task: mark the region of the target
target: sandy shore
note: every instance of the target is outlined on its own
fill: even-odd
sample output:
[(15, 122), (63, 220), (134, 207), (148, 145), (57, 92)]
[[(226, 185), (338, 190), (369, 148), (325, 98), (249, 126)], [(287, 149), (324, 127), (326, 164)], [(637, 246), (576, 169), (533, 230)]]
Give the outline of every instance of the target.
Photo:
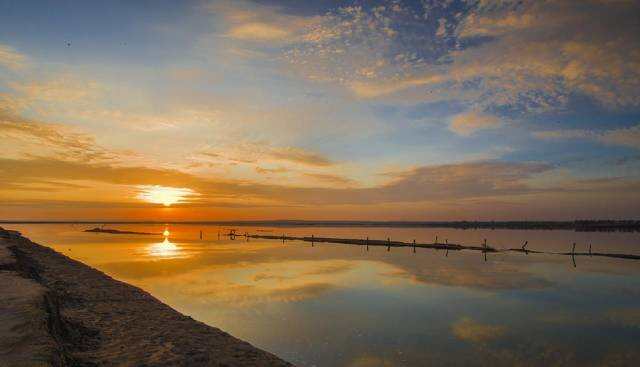
[(16, 232), (0, 229), (0, 365), (5, 366), (290, 366), (292, 365), (267, 352), (263, 351), (224, 332), (181, 314), (140, 289), (113, 279), (101, 272), (43, 246), (33, 243)]

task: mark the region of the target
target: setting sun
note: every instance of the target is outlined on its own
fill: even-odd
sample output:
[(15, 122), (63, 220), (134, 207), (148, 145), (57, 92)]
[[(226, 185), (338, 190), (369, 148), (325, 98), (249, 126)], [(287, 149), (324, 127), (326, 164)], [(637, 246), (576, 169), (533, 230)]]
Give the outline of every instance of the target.
[(173, 204), (184, 202), (187, 197), (192, 196), (197, 194), (193, 190), (186, 188), (181, 188), (167, 187), (155, 185), (142, 185), (137, 187), (141, 190), (137, 196), (137, 198), (150, 203), (158, 204), (162, 204), (167, 207)]

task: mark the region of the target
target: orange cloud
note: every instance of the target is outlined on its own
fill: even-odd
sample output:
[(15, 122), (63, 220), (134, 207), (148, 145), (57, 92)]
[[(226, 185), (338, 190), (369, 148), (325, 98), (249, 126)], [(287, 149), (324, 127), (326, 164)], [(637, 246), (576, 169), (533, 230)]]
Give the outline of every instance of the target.
[(79, 132), (65, 125), (44, 123), (19, 117), (5, 111), (0, 107), (0, 137), (8, 142), (20, 141), (22, 144), (5, 144), (0, 148), (0, 152), (4, 153), (5, 157), (14, 156), (22, 157), (32, 155), (48, 156), (62, 159), (93, 161), (104, 161), (113, 160), (118, 154), (98, 145), (93, 136)]
[[(250, 164), (255, 164), (266, 161), (285, 162), (308, 166), (321, 167), (331, 166), (335, 163), (323, 155), (301, 148), (288, 146), (280, 147), (272, 146), (268, 143), (256, 142), (244, 142), (235, 144), (227, 149), (221, 149), (205, 148), (195, 153), (196, 157), (198, 156), (212, 162), (230, 162)], [(259, 169), (260, 174), (268, 172), (263, 169)], [(280, 173), (285, 171), (278, 170)], [(269, 172), (274, 173), (271, 169)]]
[(10, 46), (6, 45), (0, 44), (0, 66), (6, 67), (10, 70), (15, 71), (19, 71), (25, 68), (28, 63), (28, 59), (25, 55), (20, 53)]
[(10, 84), (11, 88), (19, 93), (25, 98), (30, 101), (77, 103), (91, 99), (97, 98), (104, 92), (105, 88), (98, 82), (91, 80), (85, 80), (69, 75), (64, 75), (42, 80)]
[(285, 14), (276, 6), (259, 5), (243, 1), (223, 1), (210, 4), (208, 7), (212, 14), (216, 15), (220, 15), (222, 20), (226, 23), (228, 30), (226, 36), (243, 41), (265, 42), (278, 43), (286, 43), (291, 42), (300, 37), (303, 30), (316, 21), (317, 17), (308, 17)]
[(290, 36), (292, 34), (287, 29), (271, 24), (254, 22), (254, 23), (241, 24), (230, 29), (228, 35), (234, 38), (245, 40), (272, 41), (284, 39)]
[(300, 148), (288, 147), (282, 148), (274, 148), (267, 154), (271, 157), (277, 160), (281, 160), (313, 166), (328, 166), (333, 164), (333, 162), (327, 158), (319, 154), (313, 153)]
[(500, 120), (494, 116), (477, 112), (467, 112), (469, 113), (460, 114), (453, 117), (449, 129), (459, 135), (467, 136), (471, 135), (475, 132), (481, 130), (495, 128), (501, 125)]
[(339, 175), (330, 174), (314, 173), (305, 173), (304, 176), (308, 177), (315, 180), (333, 184), (345, 185), (353, 183), (353, 180)]

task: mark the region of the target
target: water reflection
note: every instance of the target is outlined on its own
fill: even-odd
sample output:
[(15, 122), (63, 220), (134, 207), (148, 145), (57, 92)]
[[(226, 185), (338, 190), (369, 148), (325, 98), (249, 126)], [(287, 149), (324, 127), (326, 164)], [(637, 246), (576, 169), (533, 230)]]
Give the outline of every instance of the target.
[[(87, 234), (77, 230), (56, 233), (52, 227), (42, 231), (42, 239), (30, 228), (15, 228), (34, 238), (112, 275), (142, 288), (182, 312), (277, 354), (301, 366), (546, 365), (631, 365), (640, 355), (640, 261), (581, 256), (575, 269), (571, 257), (536, 253), (491, 252), (485, 262), (483, 253), (464, 251), (442, 251), (426, 249), (372, 247), (334, 244), (254, 239), (247, 243), (214, 234), (227, 232), (221, 227), (171, 226), (171, 240), (150, 244), (150, 236), (120, 236)], [(638, 253), (638, 234), (587, 234), (557, 231), (447, 231), (439, 236), (464, 243), (480, 243), (487, 237), (500, 248), (519, 247), (529, 239), (529, 249), (560, 252), (588, 252), (590, 242), (596, 243), (599, 252)], [(437, 235), (432, 231), (413, 232), (403, 229), (371, 229), (371, 238), (429, 241)], [(327, 231), (327, 237), (367, 238), (359, 229), (334, 228), (328, 229), (287, 229), (287, 234), (310, 235)], [(161, 233), (165, 226), (152, 227), (130, 226), (129, 230)], [(571, 244), (578, 240), (574, 251)]]
[(165, 237), (162, 243), (155, 243), (148, 246), (146, 251), (148, 255), (153, 258), (173, 259), (186, 258), (190, 256), (186, 251), (176, 244), (170, 242), (168, 237)]

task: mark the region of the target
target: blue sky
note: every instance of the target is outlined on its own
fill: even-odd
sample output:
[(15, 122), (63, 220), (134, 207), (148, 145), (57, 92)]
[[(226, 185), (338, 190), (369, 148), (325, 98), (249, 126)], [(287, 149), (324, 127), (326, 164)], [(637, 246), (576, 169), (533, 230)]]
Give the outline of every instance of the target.
[[(477, 219), (560, 219), (638, 216), (640, 161), (640, 31), (637, 0), (527, 1), (445, 1), (146, 1), (94, 2), (0, 1), (0, 137), (8, 143), (1, 146), (1, 171), (23, 172), (0, 180), (0, 216), (13, 218), (52, 217), (147, 217), (190, 218)], [(187, 188), (190, 193), (169, 209), (139, 201), (139, 193), (151, 187)], [(56, 173), (74, 166), (74, 178)]]

